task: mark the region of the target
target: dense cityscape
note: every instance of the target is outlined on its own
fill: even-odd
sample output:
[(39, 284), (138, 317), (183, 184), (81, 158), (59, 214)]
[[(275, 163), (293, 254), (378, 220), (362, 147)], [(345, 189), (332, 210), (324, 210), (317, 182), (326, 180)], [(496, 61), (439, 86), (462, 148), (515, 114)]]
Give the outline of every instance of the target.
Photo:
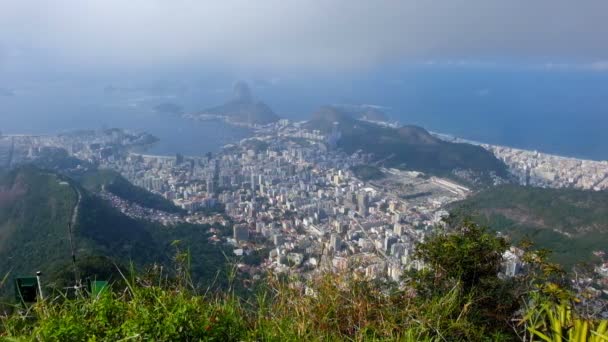
[(269, 250), (268, 260), (262, 267), (281, 272), (356, 268), (372, 279), (386, 275), (398, 281), (404, 267), (418, 267), (409, 256), (415, 244), (448, 214), (443, 208), (447, 204), (465, 197), (469, 190), (448, 180), (423, 175), (415, 171), (385, 170), (389, 176), (381, 180), (366, 182), (358, 180), (351, 168), (369, 163), (371, 156), (362, 154), (347, 155), (335, 149), (329, 149), (335, 136), (324, 137), (318, 132), (308, 132), (286, 121), (257, 130), (254, 137), (226, 147), (214, 157), (167, 157), (128, 152), (115, 146), (129, 147), (138, 144), (139, 137), (117, 132), (109, 135), (90, 133), (79, 135), (36, 137), (21, 137), (16, 140), (16, 150), (27, 151), (23, 157), (35, 158), (49, 148), (66, 148), (72, 156), (119, 172), (133, 183), (165, 197), (189, 213), (183, 217), (133, 205), (107, 192), (101, 194), (128, 216), (158, 221), (168, 226), (181, 220), (193, 223), (211, 223), (222, 220), (221, 215), (208, 216), (197, 214), (200, 210), (221, 207), (234, 223), (234, 236), (226, 242), (232, 244), (237, 255), (263, 249)]
[(449, 135), (433, 133), (438, 137), (447, 141), (467, 143), (481, 146), (490, 151), (507, 165), (511, 174), (515, 176), (519, 184), (539, 187), (556, 188), (568, 188), (597, 191), (608, 190), (608, 161), (588, 160), (554, 155), (537, 151), (532, 151), (503, 146), (487, 144), (458, 138)]
[(4, 0), (0, 16), (0, 265), (0, 341), (608, 341), (608, 114), (608, 31), (608, 1), (323, 1), (240, 0), (216, 1)]
[[(427, 266), (415, 256), (416, 247), (444, 225), (452, 204), (466, 199), (476, 191), (453, 180), (416, 171), (385, 167), (371, 155), (360, 150), (350, 155), (336, 147), (341, 135), (337, 122), (329, 133), (309, 129), (302, 123), (283, 119), (275, 123), (253, 127), (253, 136), (223, 147), (218, 153), (201, 156), (161, 156), (145, 154), (146, 148), (158, 140), (147, 133), (135, 133), (119, 129), (74, 132), (66, 134), (38, 136), (6, 136), (1, 139), (4, 163), (9, 167), (28, 162), (45, 163), (74, 172), (86, 173), (88, 168), (116, 172), (133, 184), (170, 201), (179, 212), (146, 207), (122, 197), (102, 186), (96, 195), (130, 218), (159, 223), (167, 230), (184, 223), (206, 225), (201, 234), (209, 234), (208, 243), (230, 249), (237, 261), (254, 255), (255, 264), (238, 261), (239, 274), (254, 281), (264, 279), (264, 274), (283, 274), (295, 279), (310, 281), (328, 273), (351, 273), (362, 279), (388, 281), (405, 286), (406, 273), (410, 270), (423, 271)], [(495, 146), (483, 145), (507, 164), (512, 175), (524, 186), (604, 190), (606, 171), (605, 162), (590, 162)], [(594, 277), (572, 280), (572, 288), (594, 301), (587, 305), (599, 314), (603, 309), (602, 293), (608, 293), (608, 267), (603, 249), (592, 252), (601, 261), (593, 270)], [(525, 274), (526, 266), (523, 249), (511, 245), (502, 255), (499, 277), (504, 279)], [(315, 290), (304, 286), (305, 293), (314, 294)], [(226, 234), (225, 227), (230, 227), (232, 234)]]
[[(57, 149), (65, 149), (69, 155), (106, 169), (116, 170), (134, 184), (166, 198), (183, 210), (185, 214), (170, 213), (138, 206), (102, 189), (100, 196), (131, 217), (159, 222), (168, 227), (179, 222), (224, 224), (229, 220), (233, 222), (233, 235), (222, 242), (233, 246), (234, 252), (238, 256), (262, 251), (268, 255), (260, 269), (305, 275), (315, 271), (340, 270), (354, 270), (371, 279), (385, 277), (398, 281), (406, 269), (423, 267), (411, 257), (415, 244), (421, 240), (448, 216), (447, 205), (466, 198), (471, 190), (450, 180), (426, 175), (421, 172), (379, 168), (385, 174), (383, 178), (363, 180), (356, 173), (357, 168), (373, 164), (371, 155), (360, 153), (347, 155), (334, 147), (340, 134), (337, 127), (329, 134), (304, 129), (301, 123), (282, 120), (276, 123), (257, 128), (253, 137), (224, 147), (218, 154), (201, 157), (169, 156), (153, 156), (133, 151), (155, 141), (152, 136), (119, 130), (78, 132), (53, 136), (13, 136), (4, 138), (13, 163), (38, 158)], [(507, 163), (522, 183), (552, 187), (579, 186), (585, 188), (604, 189), (606, 172), (605, 162), (588, 162), (493, 146), (485, 146)], [(505, 254), (504, 273), (514, 276), (521, 269), (520, 250), (513, 248)], [(571, 172), (550, 177), (549, 172), (557, 169)], [(213, 242), (221, 242), (221, 237), (213, 236)]]

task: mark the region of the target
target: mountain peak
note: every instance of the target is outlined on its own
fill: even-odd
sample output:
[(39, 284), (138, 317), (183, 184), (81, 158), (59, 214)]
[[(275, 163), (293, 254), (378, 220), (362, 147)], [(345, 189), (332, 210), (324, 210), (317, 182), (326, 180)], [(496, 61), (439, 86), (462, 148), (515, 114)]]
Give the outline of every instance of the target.
[(227, 117), (233, 122), (252, 124), (268, 124), (280, 119), (272, 110), (269, 106), (262, 102), (255, 101), (250, 88), (246, 82), (240, 80), (234, 84), (232, 98), (227, 102), (222, 105), (206, 109), (201, 113), (206, 114), (220, 115)]
[(245, 103), (252, 103), (253, 101), (253, 96), (251, 90), (249, 86), (246, 82), (242, 81), (239, 81), (234, 84), (232, 101), (234, 102)]

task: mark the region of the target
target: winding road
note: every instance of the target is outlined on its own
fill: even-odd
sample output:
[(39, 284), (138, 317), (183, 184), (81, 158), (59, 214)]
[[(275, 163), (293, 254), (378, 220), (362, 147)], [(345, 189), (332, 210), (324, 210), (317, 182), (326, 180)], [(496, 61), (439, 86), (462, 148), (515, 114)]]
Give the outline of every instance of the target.
[(78, 285), (79, 277), (77, 268), (76, 263), (76, 257), (74, 245), (73, 240), (73, 228), (76, 224), (78, 217), (79, 209), (82, 198), (82, 195), (79, 189), (75, 186), (72, 187), (76, 192), (78, 196), (78, 199), (76, 203), (72, 212), (72, 216), (70, 221), (68, 224), (68, 235), (71, 253), (75, 276), (75, 280)]

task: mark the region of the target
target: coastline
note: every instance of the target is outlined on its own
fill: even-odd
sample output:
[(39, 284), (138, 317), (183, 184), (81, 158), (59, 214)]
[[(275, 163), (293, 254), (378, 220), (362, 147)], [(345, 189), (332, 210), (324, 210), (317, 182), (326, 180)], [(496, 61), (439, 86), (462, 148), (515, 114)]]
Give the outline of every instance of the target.
[[(544, 152), (537, 150), (521, 148), (504, 145), (499, 145), (486, 143), (462, 138), (449, 134), (428, 130), (431, 135), (444, 141), (456, 143), (464, 143), (482, 147), (488, 150), (495, 148), (504, 149), (508, 149), (513, 151), (534, 153), (540, 155), (552, 158), (564, 160), (570, 160), (591, 163), (604, 163), (608, 165), (608, 159), (591, 159), (552, 153)], [(230, 120), (227, 116), (215, 115), (206, 115), (203, 117), (195, 117), (191, 114), (183, 114), (180, 118), (202, 122), (209, 121), (215, 121), (227, 124), (232, 127), (251, 129), (253, 134), (250, 138), (255, 135), (255, 129), (263, 128), (263, 125), (251, 124), (237, 122)], [(70, 131), (56, 134), (52, 133), (33, 134), (27, 133), (19, 133), (1, 134), (0, 139), (7, 138), (26, 138), (47, 137), (70, 133)], [(395, 123), (363, 120), (364, 121), (388, 127), (395, 127)], [(153, 154), (148, 155), (153, 156), (166, 157), (171, 155)], [(147, 144), (149, 147), (161, 141), (159, 137), (153, 136), (159, 140), (151, 144)], [(136, 151), (132, 151), (131, 153), (144, 155), (146, 152)], [(122, 129), (126, 132), (131, 132), (127, 129)], [(194, 155), (190, 157), (198, 157)]]
[(257, 124), (254, 124), (231, 120), (229, 116), (224, 115), (206, 114), (195, 114), (189, 113), (191, 114), (182, 114), (181, 117), (182, 119), (191, 120), (202, 122), (209, 121), (216, 121), (221, 122), (234, 127), (253, 129), (257, 128), (261, 125)]
[(487, 149), (494, 148), (511, 149), (509, 150), (517, 151), (535, 153), (549, 157), (554, 158), (566, 160), (575, 160), (584, 162), (608, 163), (608, 159), (591, 159), (552, 153), (544, 152), (537, 150), (527, 149), (515, 147), (504, 145), (500, 145), (492, 144), (465, 139), (453, 136), (453, 135), (433, 131), (429, 131), (430, 134), (442, 140), (449, 142), (460, 143), (464, 143), (483, 147)]

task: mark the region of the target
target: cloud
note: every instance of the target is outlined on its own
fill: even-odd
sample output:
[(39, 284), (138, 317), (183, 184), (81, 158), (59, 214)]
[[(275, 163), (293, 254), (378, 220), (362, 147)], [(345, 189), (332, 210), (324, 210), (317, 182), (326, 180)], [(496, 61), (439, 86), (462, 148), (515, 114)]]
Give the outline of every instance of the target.
[[(608, 2), (601, 0), (575, 2), (564, 0), (513, 0), (509, 1), (479, 0), (426, 1), (420, 0), (355, 1), (349, 0), (225, 0), (219, 1), (189, 0), (0, 0), (0, 46), (22, 46), (39, 62), (97, 66), (109, 66), (204, 64), (241, 68), (354, 68), (413, 60), (483, 60), (501, 57), (525, 59), (555, 57), (563, 59), (608, 60), (608, 45), (602, 43), (608, 32), (608, 21), (604, 19), (608, 10)], [(605, 69), (604, 63), (596, 68)]]

